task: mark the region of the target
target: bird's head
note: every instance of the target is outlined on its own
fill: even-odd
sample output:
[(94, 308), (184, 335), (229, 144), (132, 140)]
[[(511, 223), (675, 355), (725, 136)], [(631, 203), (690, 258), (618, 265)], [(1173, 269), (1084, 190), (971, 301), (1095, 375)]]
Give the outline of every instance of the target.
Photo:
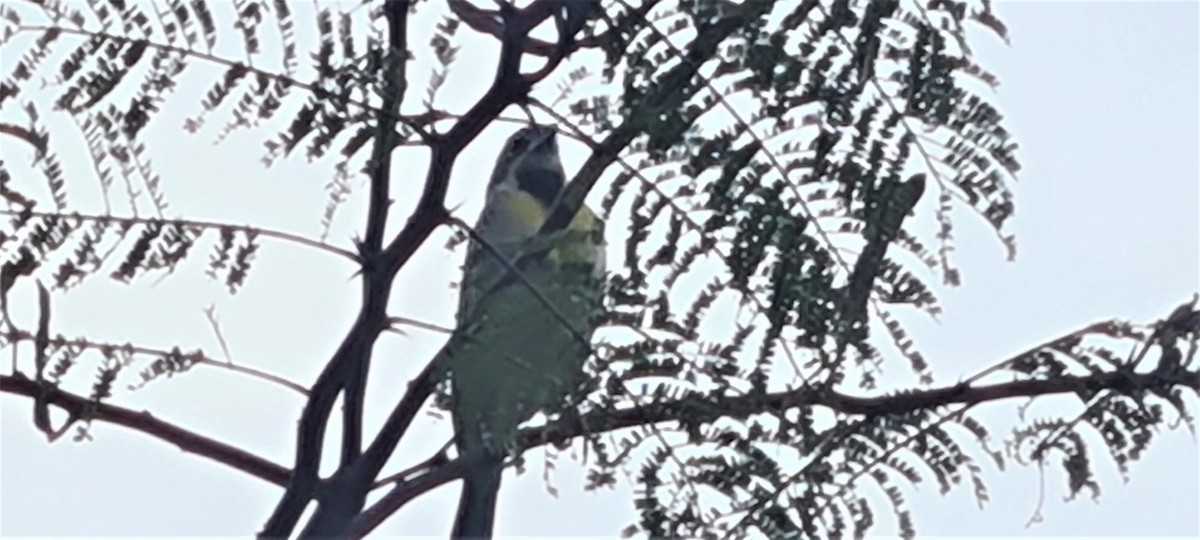
[(498, 160), (488, 189), (519, 189), (530, 194), (545, 206), (549, 207), (564, 187), (566, 179), (556, 139), (556, 132), (552, 127), (535, 125), (520, 129), (508, 139)]

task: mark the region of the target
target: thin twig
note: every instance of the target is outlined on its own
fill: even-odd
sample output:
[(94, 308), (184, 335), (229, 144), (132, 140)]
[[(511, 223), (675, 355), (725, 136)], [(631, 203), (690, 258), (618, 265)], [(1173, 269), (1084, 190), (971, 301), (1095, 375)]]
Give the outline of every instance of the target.
[[(308, 391), (300, 384), (279, 376), (250, 367), (238, 365), (226, 360), (217, 359), (205, 355), (199, 350), (189, 353), (182, 353), (177, 350), (173, 351), (147, 347), (103, 342), (96, 342), (80, 338), (70, 339), (59, 337), (50, 338), (48, 343), (55, 347), (75, 347), (101, 351), (126, 350), (132, 353), (161, 358), (169, 357), (177, 353), (198, 364), (250, 376), (282, 387), (302, 395), (307, 395)], [(25, 330), (13, 329), (0, 335), (11, 342), (34, 341), (34, 336)]]
[[(407, 317), (397, 316), (388, 317), (388, 322), (389, 326), (394, 327), (405, 325), (440, 333), (449, 334), (453, 333), (453, 328), (449, 328), (439, 325)], [(396, 329), (397, 332), (404, 333), (401, 329)]]
[[(26, 32), (57, 32), (88, 37), (101, 36), (105, 39), (124, 44), (129, 44), (141, 41), (147, 42), (147, 47), (176, 53), (210, 62), (217, 65), (245, 70), (246, 72), (268, 80), (285, 83), (289, 86), (307, 90), (318, 96), (324, 95), (325, 91), (317, 86), (295, 79), (288, 75), (283, 75), (271, 72), (249, 65), (212, 54), (181, 47), (122, 36), (87, 30), (51, 25), (22, 25), (17, 27), (15, 33)], [(407, 117), (397, 115), (392, 120), (404, 123), (429, 144), (434, 137), (418, 123), (410, 122)], [(361, 108), (369, 112), (383, 114), (366, 102), (351, 98), (345, 96), (344, 102)]]
[(55, 212), (17, 211), (0, 209), (0, 215), (7, 216), (29, 215), (35, 217), (65, 217), (79, 219), (86, 221), (131, 223), (140, 224), (160, 224), (177, 223), (184, 226), (201, 228), (233, 231), (249, 234), (255, 234), (289, 242), (313, 248), (356, 262), (359, 257), (353, 252), (291, 233), (257, 227), (209, 221), (131, 217), (122, 217), (107, 215), (98, 215), (74, 213), (67, 214)]
[(226, 341), (220, 328), (219, 322), (217, 319), (215, 304), (211, 304), (203, 310), (213, 332), (225, 357), (230, 365), (234, 364), (232, 355)]

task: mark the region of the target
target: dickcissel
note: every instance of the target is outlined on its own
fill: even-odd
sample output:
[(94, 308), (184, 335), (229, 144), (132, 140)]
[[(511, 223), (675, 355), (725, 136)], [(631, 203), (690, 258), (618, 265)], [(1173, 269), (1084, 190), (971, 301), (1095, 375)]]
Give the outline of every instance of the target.
[(512, 453), (519, 425), (538, 411), (555, 411), (584, 380), (584, 364), (590, 352), (589, 341), (602, 313), (604, 258), (603, 223), (587, 206), (581, 207), (565, 229), (546, 234), (539, 233), (564, 190), (566, 179), (553, 127), (529, 126), (509, 137), (490, 177), (484, 208), (474, 229), (476, 234), (468, 244), (456, 329), (443, 351), (450, 391), (450, 409), (456, 433), (455, 443), (467, 466), (452, 536), (456, 538), (490, 538), (504, 459)]

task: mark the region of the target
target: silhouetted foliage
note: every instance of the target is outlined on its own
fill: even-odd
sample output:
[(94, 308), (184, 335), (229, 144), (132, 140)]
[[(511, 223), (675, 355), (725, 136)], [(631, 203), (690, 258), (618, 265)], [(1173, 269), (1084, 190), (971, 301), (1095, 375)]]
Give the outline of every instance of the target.
[[(61, 429), (38, 425), (49, 435), (95, 419), (127, 423), (287, 489), (261, 534), (294, 535), (309, 501), (319, 505), (299, 534), (310, 536), (363, 534), (411, 499), (462, 474), (460, 461), (438, 454), (401, 478), (377, 484), (387, 460), (437, 383), (428, 367), (412, 383), (377, 435), (362, 434), (363, 375), (376, 339), (389, 322), (385, 302), (368, 302), (318, 380), (303, 386), (188, 352), (49, 335), (49, 301), (38, 329), (19, 329), (7, 313), (7, 298), (16, 282), (37, 277), (59, 295), (99, 274), (124, 283), (149, 274), (170, 274), (187, 258), (207, 257), (207, 274), (235, 292), (253, 273), (264, 239), (299, 241), (360, 262), (363, 298), (376, 298), (434, 229), (449, 222), (444, 198), (451, 164), (485, 126), (520, 109), (592, 148), (548, 228), (559, 227), (590, 191), (601, 201), (612, 257), (607, 321), (590, 367), (593, 377), (575, 407), (527, 429), (527, 447), (586, 440), (592, 487), (613, 484), (633, 470), (639, 521), (626, 531), (656, 537), (861, 537), (887, 518), (908, 538), (917, 532), (902, 489), (931, 479), (944, 492), (966, 483), (981, 505), (990, 499), (979, 461), (1045, 462), (1056, 455), (1068, 475), (1067, 496), (1099, 491), (1091, 455), (1107, 450), (1123, 469), (1141, 456), (1163, 424), (1193, 421), (1186, 397), (1198, 390), (1195, 356), (1200, 320), (1193, 304), (1154, 324), (1101, 322), (1028, 350), (949, 386), (935, 386), (929, 367), (895, 312), (941, 313), (933, 282), (957, 285), (952, 210), (965, 208), (985, 219), (1013, 254), (1016, 242), (1007, 234), (1018, 148), (990, 94), (999, 79), (975, 62), (966, 35), (971, 26), (1008, 38), (989, 1), (683, 0), (534, 0), (513, 8), (502, 2), (319, 2), (299, 16), (287, 0), (123, 2), (45, 0), (25, 5), (0, 4), (0, 41), (6, 61), (0, 84), (0, 136), (6, 146), (25, 142), (48, 197), (31, 196), (34, 182), (13, 179), (11, 157), (0, 162), (5, 225), (0, 235), (3, 344), (32, 343), (39, 361), (33, 376), (17, 369), (4, 377), (4, 390), (68, 410), (72, 418)], [(163, 143), (145, 135), (166, 109), (191, 111), (182, 130), (196, 134), (212, 122), (218, 143), (241, 129), (260, 135), (265, 165), (296, 157), (337, 162), (321, 224), (326, 232), (343, 202), (359, 195), (369, 201), (362, 239), (345, 248), (254, 227), (195, 221), (174, 215), (146, 147)], [(293, 464), (286, 469), (108, 404), (123, 369), (139, 362), (137, 387), (203, 364), (232, 369), (307, 393)], [(459, 37), (468, 31), (488, 36), (497, 44), (496, 74), (469, 111), (448, 111), (439, 106), (439, 91), (458, 64)], [(977, 405), (1010, 397), (1074, 394), (1086, 409), (1079, 417), (1030, 419), (995, 447), (997, 437), (969, 413)], [(427, 146), (432, 159), (416, 209), (396, 236), (385, 236), (392, 150), (400, 146)], [(82, 141), (105, 202), (104, 213), (80, 214), (73, 198), (85, 181), (64, 174), (58, 143), (69, 136)], [(326, 427), (339, 395), (345, 411), (337, 481), (317, 477)], [(59, 385), (87, 352), (101, 355), (89, 398), (77, 398)], [(883, 349), (901, 355), (920, 386), (886, 394), (875, 390), (886, 370), (905, 369), (885, 361)], [(410, 40), (410, 15), (446, 8), (427, 44)], [(418, 56), (436, 65), (426, 88), (409, 87), (406, 68)], [(195, 69), (208, 75), (197, 101), (180, 92), (176, 82)], [(933, 238), (922, 237), (909, 218), (934, 221)], [(529, 37), (542, 24), (555, 26), (555, 42)], [(866, 483), (885, 495), (887, 508), (866, 497)], [(112, 208), (122, 188), (130, 216)], [(1102, 435), (1103, 449), (1084, 440), (1088, 429)], [(388, 493), (368, 507), (365, 495), (374, 488)], [(49, 131), (50, 116), (77, 129)], [(544, 67), (522, 71), (531, 57)]]

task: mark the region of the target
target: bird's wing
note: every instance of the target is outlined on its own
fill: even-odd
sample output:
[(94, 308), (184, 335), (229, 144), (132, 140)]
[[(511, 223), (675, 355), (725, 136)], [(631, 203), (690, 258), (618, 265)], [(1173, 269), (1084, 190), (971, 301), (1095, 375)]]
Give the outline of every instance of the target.
[[(450, 373), (454, 404), (452, 408), (459, 450), (471, 463), (464, 474), (464, 484), (454, 530), (456, 535), (487, 535), (491, 532), (504, 455), (514, 444), (518, 426), (538, 410), (551, 410), (583, 382), (583, 367), (590, 352), (589, 341), (601, 311), (603, 262), (602, 223), (587, 209), (582, 209), (568, 229), (549, 235), (537, 236), (546, 212), (528, 219), (534, 211), (517, 193), (510, 200), (490, 201), (488, 207), (507, 211), (484, 211), (476, 232), (491, 248), (470, 242), (460, 301), (459, 328), (443, 350)], [(519, 277), (508, 269), (519, 260)], [(497, 255), (508, 257), (508, 264), (497, 259)]]
[(475, 227), (476, 235), (490, 245), (490, 249), (473, 239), (469, 242), (462, 283), (456, 322), (461, 327), (470, 321), (464, 320), (474, 309), (474, 305), (483, 294), (505, 271), (507, 264), (497, 258), (497, 254), (511, 261), (520, 256), (522, 243), (535, 236), (546, 218), (546, 211), (543, 205), (522, 191), (497, 190), (491, 194)]
[[(491, 429), (506, 433), (534, 412), (567, 395), (578, 382), (602, 300), (603, 249), (602, 222), (585, 206), (567, 229), (546, 236), (536, 234), (546, 215), (531, 208), (518, 192), (495, 195), (510, 198), (490, 201), (488, 208), (507, 208), (507, 211), (485, 212), (480, 219), (477, 236), (491, 243), (491, 249), (471, 242), (460, 300), (459, 339), (451, 339), (452, 359), (447, 363), (452, 375), (460, 431), (472, 432), (470, 419), (460, 417), (477, 412)], [(505, 400), (524, 402), (513, 408), (511, 416), (497, 412), (495, 405)], [(497, 255), (508, 257), (508, 262), (499, 261)]]

